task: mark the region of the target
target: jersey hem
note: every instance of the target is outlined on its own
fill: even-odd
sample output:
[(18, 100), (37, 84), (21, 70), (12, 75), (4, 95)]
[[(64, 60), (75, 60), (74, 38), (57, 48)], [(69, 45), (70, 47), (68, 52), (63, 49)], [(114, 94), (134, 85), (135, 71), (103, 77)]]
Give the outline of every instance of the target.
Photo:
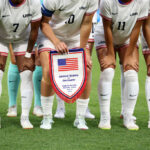
[(93, 14), (98, 10), (96, 10), (92, 12), (86, 12), (85, 15), (88, 16)]
[(101, 14), (100, 14), (103, 18), (109, 21), (113, 20), (111, 19), (113, 18), (109, 18)]

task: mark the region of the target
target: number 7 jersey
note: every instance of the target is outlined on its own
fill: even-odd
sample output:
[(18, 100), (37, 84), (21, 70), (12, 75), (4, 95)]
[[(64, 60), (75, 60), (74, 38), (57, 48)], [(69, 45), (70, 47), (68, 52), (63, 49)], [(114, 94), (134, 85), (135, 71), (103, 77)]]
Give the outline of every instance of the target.
[(28, 40), (30, 32), (30, 30), (29, 26), (30, 22), (34, 22), (41, 19), (41, 7), (40, 0), (25, 0), (18, 6), (13, 6), (10, 0), (1, 0), (0, 3), (0, 41), (2, 41), (6, 43), (10, 43), (8, 42), (15, 43), (24, 40)]
[(132, 0), (129, 2), (125, 4), (122, 4), (118, 1), (120, 0), (101, 0), (100, 5), (100, 12), (102, 17), (108, 20), (112, 21), (112, 27), (113, 41), (115, 45), (119, 45), (123, 44), (128, 40), (133, 29), (137, 21), (140, 20), (146, 19), (148, 16), (149, 0)]

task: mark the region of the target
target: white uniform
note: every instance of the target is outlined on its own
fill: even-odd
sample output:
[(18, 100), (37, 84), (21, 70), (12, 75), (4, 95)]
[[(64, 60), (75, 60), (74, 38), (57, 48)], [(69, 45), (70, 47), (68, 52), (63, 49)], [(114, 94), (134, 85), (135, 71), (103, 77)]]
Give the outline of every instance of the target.
[(99, 18), (97, 17), (101, 17), (97, 15), (99, 15), (99, 11), (98, 11), (94, 14), (92, 22), (92, 29), (89, 37), (88, 42), (92, 42), (93, 44), (94, 40), (94, 34), (95, 28), (98, 22), (98, 20)]
[[(142, 20), (148, 17), (148, 0), (144, 0), (141, 4), (141, 0), (132, 0), (130, 3), (126, 4), (119, 4), (121, 3), (117, 0), (101, 0), (100, 7), (100, 12), (102, 17), (108, 20), (111, 20), (112, 22), (112, 28), (113, 40), (114, 46), (120, 48), (129, 44), (129, 41), (130, 35), (135, 25), (137, 20)], [(104, 35), (104, 31), (103, 27), (102, 22), (98, 24), (95, 31), (95, 39), (96, 49), (102, 48), (107, 46), (106, 45)]]
[(25, 54), (25, 52), (27, 48), (29, 35), (30, 33), (30, 22), (34, 22), (40, 20), (42, 15), (41, 14), (41, 9), (40, 0), (24, 0), (22, 4), (18, 6), (12, 6), (11, 2), (8, 0), (3, 0), (1, 1), (0, 2), (0, 51), (1, 55), (3, 55), (7, 56), (8, 54), (8, 43), (12, 43), (13, 44), (13, 48), (15, 55), (20, 55)]
[[(150, 54), (150, 50), (144, 37), (143, 32), (141, 32), (141, 38), (142, 48), (143, 54)], [(150, 14), (150, 0), (149, 1), (149, 16)]]
[[(43, 15), (51, 17), (52, 16), (50, 23), (51, 28), (52, 26), (53, 31), (57, 37), (58, 38), (62, 41), (66, 43), (69, 49), (74, 48), (76, 48), (80, 46), (80, 26), (82, 22), (84, 14), (88, 15), (92, 14), (97, 10), (98, 4), (98, 0), (66, 0), (44, 0), (42, 6), (42, 11)], [(39, 51), (49, 51), (53, 49), (54, 50), (55, 48), (51, 41), (48, 40), (44, 35), (40, 35), (38, 41), (39, 47)]]

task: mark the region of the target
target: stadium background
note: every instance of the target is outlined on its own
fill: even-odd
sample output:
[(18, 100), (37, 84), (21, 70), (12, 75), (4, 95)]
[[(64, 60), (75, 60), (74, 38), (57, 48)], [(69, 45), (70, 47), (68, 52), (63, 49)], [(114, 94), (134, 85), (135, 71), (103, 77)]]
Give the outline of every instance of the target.
[[(0, 99), (0, 108), (1, 124), (2, 128), (0, 130), (0, 150), (100, 150), (98, 149), (105, 150), (150, 150), (150, 129), (147, 128), (148, 116), (148, 111), (145, 96), (145, 86), (146, 68), (144, 60), (140, 49), (140, 68), (139, 75), (140, 91), (134, 115), (137, 117), (137, 123), (140, 127), (140, 131), (129, 131), (123, 127), (121, 118), (119, 118), (120, 114), (121, 105), (120, 94), (120, 69), (117, 58), (117, 66), (113, 83), (113, 91), (111, 103), (112, 130), (108, 131), (101, 130), (98, 128), (99, 118), (99, 105), (97, 91), (97, 86), (99, 78), (99, 65), (96, 56), (95, 50), (93, 50), (93, 60), (92, 89), (90, 98), (91, 100), (89, 105), (91, 112), (96, 115), (96, 119), (92, 120), (87, 119), (87, 122), (90, 129), (86, 131), (80, 130), (73, 127), (73, 122), (75, 118), (75, 104), (66, 104), (66, 119), (54, 119), (55, 123), (53, 126), (52, 130), (43, 130), (39, 128), (40, 123), (43, 118), (38, 118), (32, 115), (32, 109), (30, 113), (30, 119), (34, 126), (34, 129), (29, 130), (25, 130), (21, 128), (20, 123), (20, 112), (21, 108), (20, 103), (20, 91), (18, 97), (18, 116), (14, 118), (10, 118), (6, 117), (8, 106), (8, 99), (7, 80), (8, 60), (7, 65), (4, 75), (3, 80), (3, 90), (2, 95)], [(54, 115), (56, 108), (56, 100), (55, 100), (53, 112)]]

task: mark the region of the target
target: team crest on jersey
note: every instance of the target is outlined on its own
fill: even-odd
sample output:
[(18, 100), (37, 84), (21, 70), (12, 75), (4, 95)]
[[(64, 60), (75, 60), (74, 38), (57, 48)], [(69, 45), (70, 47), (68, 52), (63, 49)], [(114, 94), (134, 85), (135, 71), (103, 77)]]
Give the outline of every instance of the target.
[(58, 96), (68, 103), (72, 103), (76, 101), (76, 100), (82, 93), (85, 87), (87, 78), (86, 62), (85, 53), (83, 49), (71, 49), (70, 51), (69, 49), (69, 54), (62, 55), (58, 54), (59, 53), (55, 51), (51, 51), (50, 54), (49, 58), (50, 60), (50, 78), (52, 86)]

